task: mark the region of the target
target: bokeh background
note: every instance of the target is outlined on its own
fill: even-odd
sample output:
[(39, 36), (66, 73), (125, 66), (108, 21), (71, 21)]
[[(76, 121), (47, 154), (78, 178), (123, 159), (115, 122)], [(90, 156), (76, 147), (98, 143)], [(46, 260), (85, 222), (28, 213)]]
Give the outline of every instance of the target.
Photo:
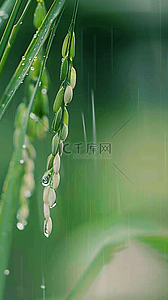
[[(47, 157), (50, 153), (52, 135), (50, 131), (44, 141), (33, 141), (37, 152), (35, 176), (36, 180), (36, 190), (30, 201), (30, 215), (28, 224), (23, 231), (19, 231), (14, 223), (12, 245), (9, 266), (10, 274), (6, 278), (5, 296), (4, 300), (77, 299), (89, 300), (94, 299), (162, 299), (168, 299), (168, 291), (166, 285), (168, 274), (166, 266), (168, 248), (166, 243), (163, 257), (143, 244), (131, 243), (133, 236), (153, 235), (166, 236), (168, 231), (167, 177), (168, 123), (168, 3), (164, 0), (131, 1), (93, 0), (80, 0), (76, 24), (76, 53), (74, 64), (77, 71), (77, 84), (72, 102), (69, 106), (70, 123), (67, 141), (71, 154), (64, 154), (61, 160), (61, 181), (57, 195), (58, 206), (52, 210), (53, 231), (48, 240), (43, 234), (43, 207), (41, 177), (45, 170)], [(17, 106), (22, 101), (24, 93), (24, 83), (17, 92), (0, 124), (0, 167), (1, 189), (6, 175), (13, 149), (14, 118)], [(53, 117), (52, 109), (53, 101), (59, 87), (59, 75), (62, 43), (70, 23), (74, 0), (68, 3), (56, 34), (47, 65), (51, 80), (49, 92), (50, 108), (50, 125)], [(35, 30), (32, 23), (32, 17), (36, 4), (34, 0), (24, 21), (4, 70), (0, 85), (1, 94), (30, 42)], [(95, 143), (98, 149), (94, 154), (90, 152), (86, 156), (86, 149), (82, 148), (78, 156), (74, 144), (79, 143), (85, 144), (87, 136), (87, 144)], [(109, 252), (104, 250), (108, 241), (118, 245), (109, 249), (111, 254), (118, 251), (111, 264), (106, 262)], [(100, 143), (111, 144), (111, 153), (100, 153)], [(79, 290), (75, 296), (68, 296), (79, 281)], [(83, 129), (82, 112), (85, 120), (86, 137)], [(45, 6), (50, 7), (52, 1), (48, 0)], [(90, 280), (88, 285), (87, 275)]]

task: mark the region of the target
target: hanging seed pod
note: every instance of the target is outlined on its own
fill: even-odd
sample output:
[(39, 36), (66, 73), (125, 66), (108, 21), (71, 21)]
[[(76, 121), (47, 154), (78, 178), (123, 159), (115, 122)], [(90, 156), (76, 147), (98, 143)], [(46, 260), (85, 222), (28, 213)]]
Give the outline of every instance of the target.
[(44, 203), (46, 203), (47, 205), (48, 201), (48, 197), (50, 189), (50, 186), (48, 186), (44, 188), (43, 195), (43, 199)]
[(54, 159), (53, 164), (53, 168), (55, 173), (58, 173), (60, 168), (60, 157), (58, 153), (57, 154)]
[(53, 107), (54, 112), (57, 113), (57, 112), (61, 105), (63, 98), (64, 89), (65, 88), (61, 87), (56, 96)]
[(69, 33), (68, 33), (65, 38), (63, 42), (62, 51), (62, 57), (65, 57), (68, 53), (68, 46), (70, 35)]
[(40, 123), (40, 120), (36, 125), (36, 135), (38, 139), (42, 139), (45, 138), (46, 134), (46, 129), (43, 124), (42, 121), (42, 119)]
[(34, 161), (32, 159), (28, 158), (26, 165), (26, 171), (25, 169), (26, 173), (30, 173), (34, 171)]
[(48, 195), (47, 202), (50, 208), (53, 208), (56, 204), (56, 194), (53, 188), (50, 187), (50, 189)]
[(20, 128), (16, 128), (13, 135), (13, 143), (16, 148), (18, 144), (20, 138), (21, 130)]
[(41, 114), (44, 115), (48, 116), (49, 114), (49, 106), (48, 95), (46, 94), (41, 93)]
[(31, 143), (29, 143), (25, 146), (27, 147), (28, 154), (29, 152), (29, 156), (33, 161), (36, 157), (36, 151), (34, 147)]
[(75, 55), (75, 33), (73, 32), (71, 44), (70, 51), (70, 59), (73, 59)]
[(50, 82), (49, 74), (46, 68), (43, 70), (43, 72), (41, 78), (42, 86), (43, 88), (48, 89)]
[(15, 127), (20, 127), (20, 126), (22, 115), (26, 108), (24, 103), (20, 103), (17, 109), (15, 121)]
[(49, 170), (53, 167), (53, 163), (54, 157), (51, 153), (48, 157), (47, 162), (47, 170)]
[(51, 177), (51, 170), (49, 170), (45, 172), (42, 178), (42, 185), (46, 187), (49, 186)]
[(59, 184), (60, 180), (60, 174), (59, 173), (55, 174), (55, 172), (52, 179), (53, 181), (53, 189), (55, 189), (56, 190)]
[(69, 117), (68, 112), (66, 107), (64, 107), (63, 121), (63, 123), (65, 123), (68, 127)]
[(63, 143), (62, 140), (59, 144), (58, 150), (59, 148), (59, 152), (60, 158), (62, 156), (63, 152)]
[(35, 27), (38, 28), (39, 28), (45, 16), (45, 12), (44, 7), (42, 4), (43, 3), (38, 2), (36, 9), (35, 8), (34, 18), (33, 22)]
[(32, 68), (34, 69), (30, 69), (30, 75), (33, 80), (37, 80), (40, 70), (41, 66), (41, 59), (39, 55), (38, 56), (34, 62), (33, 61)]
[(62, 127), (60, 139), (63, 141), (65, 141), (68, 135), (68, 126), (67, 125), (63, 123), (63, 127)]
[(47, 218), (44, 222), (44, 235), (48, 238), (51, 233), (52, 229), (52, 221), (50, 216), (48, 220)]
[(66, 105), (71, 102), (73, 95), (73, 91), (71, 86), (69, 85), (67, 85), (64, 95), (64, 102)]
[(44, 126), (44, 130), (46, 133), (49, 129), (49, 120), (47, 116), (45, 115), (43, 115), (41, 119), (42, 125)]
[(29, 118), (28, 125), (28, 132), (29, 138), (33, 140), (35, 135), (36, 129), (36, 122), (31, 118)]
[(49, 219), (50, 215), (50, 211), (49, 207), (45, 202), (44, 204), (44, 217), (47, 219)]
[(28, 190), (30, 190), (31, 193), (34, 189), (35, 185), (34, 177), (33, 173), (27, 173), (29, 174), (25, 174), (23, 178), (25, 186), (26, 186)]
[(71, 70), (70, 83), (73, 90), (76, 84), (76, 71), (74, 67), (72, 67)]
[(60, 107), (58, 111), (55, 115), (52, 123), (52, 129), (55, 133), (56, 132), (59, 130), (61, 124), (62, 112), (62, 108)]
[(66, 57), (64, 58), (63, 58), (61, 66), (60, 76), (60, 80), (63, 81), (66, 77), (68, 70), (68, 58)]
[(56, 155), (58, 149), (59, 139), (58, 133), (53, 137), (52, 142), (52, 155)]

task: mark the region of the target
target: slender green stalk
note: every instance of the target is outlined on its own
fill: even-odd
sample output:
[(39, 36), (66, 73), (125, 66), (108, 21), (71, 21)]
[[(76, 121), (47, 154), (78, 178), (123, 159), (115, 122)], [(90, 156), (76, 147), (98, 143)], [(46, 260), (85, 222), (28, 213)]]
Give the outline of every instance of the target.
[(32, 0), (28, 0), (28, 1), (24, 10), (21, 16), (15, 25), (14, 25), (10, 34), (8, 42), (4, 52), (2, 58), (0, 62), (0, 77), (2, 72), (2, 71), (7, 58), (9, 54), (11, 48), (13, 44), (16, 37), (18, 31), (22, 23), (24, 17)]
[(15, 0), (6, 0), (2, 5), (0, 8), (1, 15), (0, 20), (0, 29), (3, 26), (11, 11), (14, 4)]
[(3, 272), (7, 267), (11, 242), (12, 234), (12, 228), (13, 222), (16, 212), (17, 197), (19, 186), (20, 176), (21, 170), (21, 166), (19, 162), (22, 155), (22, 145), (23, 145), (27, 128), (29, 117), (37, 92), (41, 78), (42, 73), (45, 67), (46, 63), (51, 47), (54, 38), (55, 32), (57, 28), (62, 15), (62, 13), (59, 18), (55, 23), (53, 28), (51, 29), (51, 33), (49, 39), (46, 49), (45, 55), (36, 84), (33, 95), (27, 108), (26, 113), (22, 119), (20, 139), (19, 140), (11, 161), (7, 176), (4, 184), (0, 209), (0, 269), (0, 299), (3, 299), (4, 280), (4, 276)]
[(0, 104), (0, 119), (1, 119), (13, 97), (16, 91), (20, 85), (23, 81), (32, 63), (40, 50), (46, 39), (50, 30), (51, 26), (53, 22), (63, 10), (67, 0), (54, 0), (54, 1), (45, 18), (42, 24), (39, 29), (35, 34), (23, 57), (24, 57), (24, 61), (22, 60), (18, 66), (7, 87), (2, 97)]
[(16, 0), (15, 4), (10, 17), (5, 30), (1, 40), (0, 43), (0, 58), (1, 58), (7, 44), (8, 39), (15, 21), (16, 17), (22, 2), (22, 0)]

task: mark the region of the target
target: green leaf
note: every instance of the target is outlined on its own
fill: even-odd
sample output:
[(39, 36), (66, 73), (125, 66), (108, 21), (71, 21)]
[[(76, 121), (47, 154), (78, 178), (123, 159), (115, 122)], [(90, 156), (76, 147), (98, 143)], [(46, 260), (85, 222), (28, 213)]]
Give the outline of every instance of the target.
[(0, 42), (0, 57), (1, 59), (4, 50), (6, 46), (10, 33), (16, 18), (17, 14), (22, 2), (22, 0), (16, 0), (15, 4), (13, 8), (12, 12), (6, 27), (4, 33)]
[(21, 168), (20, 160), (22, 156), (22, 146), (24, 142), (26, 132), (30, 113), (32, 108), (33, 103), (36, 96), (40, 81), (42, 73), (44, 69), (55, 33), (60, 17), (55, 23), (53, 28), (48, 42), (44, 60), (43, 61), (38, 79), (32, 96), (29, 104), (22, 118), (21, 119), (21, 123), (20, 130), (18, 134), (18, 139), (16, 144), (15, 142), (15, 150), (12, 157), (7, 176), (4, 183), (0, 205), (0, 299), (3, 299), (4, 281), (4, 275), (3, 271), (7, 268), (7, 266), (9, 255), (12, 236), (12, 228), (13, 222), (16, 212), (16, 208), (17, 198), (19, 187)]
[[(49, 33), (51, 25), (58, 15), (63, 11), (65, 4), (67, 0), (55, 0), (52, 5), (47, 14), (41, 26), (37, 32), (35, 34), (28, 48), (23, 56), (25, 58), (20, 63), (17, 68), (6, 89), (2, 97), (0, 104), (0, 119), (1, 119), (13, 97), (16, 91), (20, 85), (23, 81), (31, 65), (41, 48)], [(56, 24), (59, 23), (60, 19), (56, 19)]]

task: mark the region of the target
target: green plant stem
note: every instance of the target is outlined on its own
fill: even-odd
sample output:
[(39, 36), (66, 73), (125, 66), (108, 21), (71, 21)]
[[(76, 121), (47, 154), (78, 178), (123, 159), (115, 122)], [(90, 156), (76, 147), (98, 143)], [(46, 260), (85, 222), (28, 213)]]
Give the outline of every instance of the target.
[(21, 16), (16, 24), (14, 25), (10, 34), (8, 42), (4, 52), (2, 58), (0, 62), (0, 77), (3, 69), (3, 67), (9, 54), (11, 48), (13, 44), (18, 31), (21, 25), (21, 21), (22, 22), (25, 15), (32, 0), (29, 0), (27, 3), (25, 8)]
[(16, 18), (17, 14), (22, 2), (22, 0), (16, 0), (15, 4), (13, 8), (12, 12), (6, 27), (4, 33), (0, 42), (0, 60), (2, 56), (8, 41), (9, 37), (11, 31)]
[[(27, 49), (24, 55), (25, 58), (24, 63), (21, 61), (5, 90), (0, 103), (0, 121), (15, 93), (18, 88), (23, 81), (34, 59), (37, 55), (44, 43), (47, 37), (50, 30), (51, 26), (54, 21), (58, 16), (64, 9), (67, 0), (60, 0), (58, 3), (58, 0), (54, 0), (54, 1), (45, 18), (39, 29), (36, 33), (30, 44)], [(57, 18), (56, 23), (58, 20)]]
[(22, 156), (22, 145), (23, 145), (27, 128), (29, 117), (37, 92), (41, 78), (42, 73), (45, 67), (46, 63), (51, 47), (57, 27), (62, 16), (63, 10), (58, 19), (55, 23), (51, 30), (51, 32), (46, 49), (45, 56), (43, 60), (38, 79), (37, 80), (34, 92), (28, 106), (27, 111), (22, 124), (21, 125), (21, 132), (19, 141), (17, 147), (14, 152), (9, 168), (8, 172), (3, 188), (2, 199), (0, 209), (0, 299), (3, 299), (4, 281), (5, 280), (3, 272), (7, 267), (8, 262), (11, 243), (12, 235), (12, 227), (14, 219), (16, 213), (17, 197), (19, 186), (21, 170), (20, 160)]
[[(10, 13), (14, 4), (15, 0), (6, 0), (2, 5), (0, 8), (0, 11), (7, 15), (7, 17)], [(3, 15), (0, 19), (1, 19), (0, 25), (0, 29), (4, 24), (6, 20), (7, 22), (6, 18), (3, 18)]]

